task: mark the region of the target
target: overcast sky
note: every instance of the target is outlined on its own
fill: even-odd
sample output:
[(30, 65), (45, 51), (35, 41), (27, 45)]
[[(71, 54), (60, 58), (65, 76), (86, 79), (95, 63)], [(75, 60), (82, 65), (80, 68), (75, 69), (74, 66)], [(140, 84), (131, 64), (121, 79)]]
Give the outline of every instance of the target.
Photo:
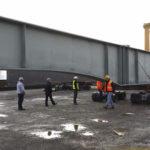
[(22, 21), (43, 26), (50, 28), (59, 30), (71, 33), (85, 36), (101, 40), (124, 45), (129, 45), (136, 48), (144, 49), (144, 31), (143, 24), (150, 22), (150, 0), (0, 0), (0, 16)]

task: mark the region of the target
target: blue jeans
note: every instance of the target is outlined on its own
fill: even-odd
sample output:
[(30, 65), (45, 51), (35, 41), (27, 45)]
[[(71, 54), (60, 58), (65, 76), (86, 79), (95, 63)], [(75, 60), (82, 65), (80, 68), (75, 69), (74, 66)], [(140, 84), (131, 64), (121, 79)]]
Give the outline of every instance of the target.
[(75, 105), (77, 103), (76, 98), (77, 100), (78, 90), (74, 90), (74, 103)]
[(107, 92), (107, 97), (106, 106), (107, 108), (110, 103), (113, 108), (114, 106), (114, 104), (112, 98), (112, 92)]

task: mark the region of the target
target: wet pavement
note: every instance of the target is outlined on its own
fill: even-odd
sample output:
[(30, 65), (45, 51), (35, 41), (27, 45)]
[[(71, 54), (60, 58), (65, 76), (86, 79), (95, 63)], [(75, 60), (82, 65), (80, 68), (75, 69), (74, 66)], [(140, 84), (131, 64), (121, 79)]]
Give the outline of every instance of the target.
[[(58, 103), (56, 106), (51, 105), (49, 100), (49, 107), (44, 107), (44, 96), (43, 89), (36, 90), (27, 90), (23, 106), (27, 109), (24, 111), (17, 111), (17, 96), (14, 91), (8, 91), (0, 92), (0, 150), (8, 150), (12, 149), (17, 150), (47, 150), (51, 149), (56, 150), (121, 150), (150, 150), (150, 106), (142, 105), (132, 105), (128, 99), (124, 101), (120, 101), (115, 104), (115, 109), (104, 109), (104, 103), (93, 102), (91, 98), (92, 91), (80, 91), (78, 97), (78, 105), (73, 105), (73, 96), (71, 91), (61, 91), (53, 93), (54, 100)], [(121, 133), (122, 135), (117, 134), (115, 133)]]

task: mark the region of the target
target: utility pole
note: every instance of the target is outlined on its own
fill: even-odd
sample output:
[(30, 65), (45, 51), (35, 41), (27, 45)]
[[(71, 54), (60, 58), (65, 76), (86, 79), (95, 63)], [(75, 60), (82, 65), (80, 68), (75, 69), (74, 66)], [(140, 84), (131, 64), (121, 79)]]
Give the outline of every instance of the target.
[(146, 51), (150, 51), (150, 23), (145, 23), (143, 26), (145, 30), (145, 49)]

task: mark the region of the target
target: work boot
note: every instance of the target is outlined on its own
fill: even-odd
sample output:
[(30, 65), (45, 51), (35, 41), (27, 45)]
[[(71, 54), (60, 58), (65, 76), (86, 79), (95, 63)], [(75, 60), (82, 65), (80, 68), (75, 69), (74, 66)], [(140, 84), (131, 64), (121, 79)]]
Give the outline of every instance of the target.
[(104, 106), (104, 109), (107, 109), (107, 106)]

